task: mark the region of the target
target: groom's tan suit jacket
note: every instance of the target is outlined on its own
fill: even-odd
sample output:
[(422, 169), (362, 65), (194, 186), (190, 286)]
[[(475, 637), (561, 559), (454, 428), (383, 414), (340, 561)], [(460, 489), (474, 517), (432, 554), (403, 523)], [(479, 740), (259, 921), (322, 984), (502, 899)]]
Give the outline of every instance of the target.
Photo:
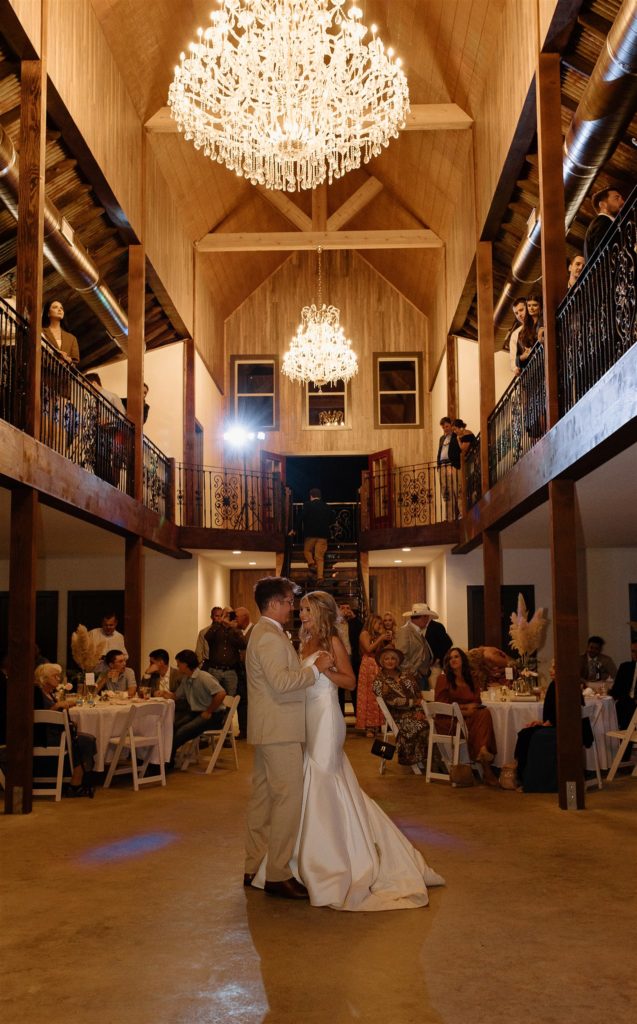
[(246, 655), (246, 668), (248, 683), (248, 742), (256, 745), (295, 742), (303, 742), (305, 738), (305, 690), (315, 682), (315, 673), (311, 667), (301, 668), (297, 654), (287, 635), (272, 621), (262, 617), (254, 626), (251, 632)]

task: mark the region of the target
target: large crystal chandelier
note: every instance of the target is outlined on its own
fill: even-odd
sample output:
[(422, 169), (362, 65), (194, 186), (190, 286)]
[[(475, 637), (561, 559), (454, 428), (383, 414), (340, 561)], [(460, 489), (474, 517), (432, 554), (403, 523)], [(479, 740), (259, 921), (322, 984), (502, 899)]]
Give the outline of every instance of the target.
[(340, 311), (335, 307), (322, 304), (322, 252), (320, 247), (317, 253), (318, 302), (302, 309), (301, 322), (282, 361), (282, 372), (294, 381), (315, 384), (319, 390), (326, 384), (334, 384), (341, 379), (345, 383), (358, 373), (357, 357), (351, 348), (351, 341), (346, 338), (340, 323)]
[(313, 189), (327, 179), (337, 178), (379, 154), (404, 125), (409, 106), (407, 80), (391, 48), (385, 50), (373, 24), (369, 42), (363, 41), (368, 31), (361, 21), (363, 12), (354, 5), (344, 12), (345, 0), (218, 0), (220, 9), (211, 13), (211, 28), (198, 30), (198, 38), (180, 58), (167, 98), (180, 130), (210, 157), (257, 184), (279, 190)]

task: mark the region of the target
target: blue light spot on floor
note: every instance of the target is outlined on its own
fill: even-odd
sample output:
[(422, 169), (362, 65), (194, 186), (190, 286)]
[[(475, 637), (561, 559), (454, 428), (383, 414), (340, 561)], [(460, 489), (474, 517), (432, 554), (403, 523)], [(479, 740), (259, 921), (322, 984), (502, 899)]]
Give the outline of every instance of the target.
[(88, 851), (79, 858), (80, 862), (86, 864), (102, 864), (142, 856), (160, 849), (174, 842), (177, 838), (177, 834), (170, 832), (151, 832), (144, 833), (94, 848)]

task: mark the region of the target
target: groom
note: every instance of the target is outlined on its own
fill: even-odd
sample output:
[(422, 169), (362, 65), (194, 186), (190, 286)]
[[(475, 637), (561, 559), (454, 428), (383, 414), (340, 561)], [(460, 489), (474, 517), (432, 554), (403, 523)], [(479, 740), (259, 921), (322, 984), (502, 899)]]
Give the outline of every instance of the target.
[(252, 629), (246, 655), (246, 667), (249, 699), (248, 742), (255, 746), (252, 793), (248, 809), (244, 885), (250, 885), (263, 859), (267, 855), (265, 891), (271, 895), (288, 899), (307, 899), (307, 890), (291, 876), (289, 865), (300, 823), (303, 788), (303, 743), (305, 739), (305, 691), (332, 662), (332, 655), (323, 651), (311, 667), (301, 668), (298, 657), (284, 629), (291, 613), (298, 587), (285, 577), (265, 577), (256, 584), (254, 594), (261, 617)]

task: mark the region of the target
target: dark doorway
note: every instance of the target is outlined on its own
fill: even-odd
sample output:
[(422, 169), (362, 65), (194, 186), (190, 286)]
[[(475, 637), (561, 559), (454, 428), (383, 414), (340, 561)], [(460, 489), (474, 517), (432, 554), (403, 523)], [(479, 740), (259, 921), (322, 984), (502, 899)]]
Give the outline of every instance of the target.
[[(36, 643), (39, 648), (41, 655), (54, 663), (57, 663), (58, 602), (58, 591), (37, 591), (36, 596)], [(0, 592), (0, 651), (7, 652), (8, 646), (9, 592)]]
[(123, 633), (125, 592), (121, 590), (93, 590), (89, 591), (69, 591), (67, 609), (67, 667), (76, 668), (71, 651), (71, 635), (79, 624), (83, 624), (90, 630), (101, 625), (102, 618), (110, 613), (114, 613), (118, 620), (118, 631)]
[[(510, 648), (509, 627), (511, 623), (510, 617), (511, 613), (517, 610), (518, 594), (522, 594), (527, 607), (529, 620), (535, 612), (535, 606), (534, 585), (507, 585), (501, 587), (501, 649), (514, 656), (518, 656)], [(469, 585), (467, 589), (468, 633), (468, 645), (470, 649), (476, 647), (484, 645), (484, 586)]]
[(286, 462), (286, 484), (291, 488), (294, 502), (301, 502), (307, 500), (309, 490), (315, 486), (321, 490), (323, 499), (327, 502), (357, 502), (362, 472), (368, 468), (367, 456), (360, 456), (288, 456)]

